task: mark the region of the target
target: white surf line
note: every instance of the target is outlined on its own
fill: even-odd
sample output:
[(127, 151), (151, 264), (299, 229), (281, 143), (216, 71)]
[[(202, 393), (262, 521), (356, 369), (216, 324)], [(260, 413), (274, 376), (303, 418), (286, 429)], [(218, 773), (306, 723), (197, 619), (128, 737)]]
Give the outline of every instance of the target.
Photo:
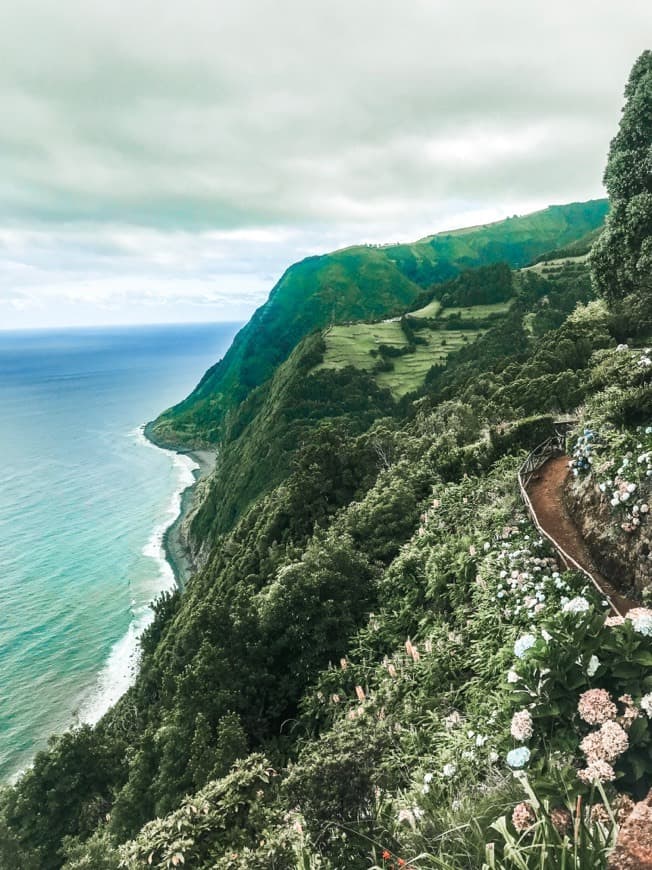
[[(106, 663), (99, 673), (96, 685), (91, 694), (80, 706), (79, 721), (83, 724), (95, 725), (133, 684), (138, 672), (140, 661), (139, 638), (153, 620), (154, 614), (150, 604), (132, 610), (133, 618), (126, 633), (112, 648)], [(200, 467), (191, 457), (168, 449), (160, 448), (147, 439), (144, 434), (144, 425), (132, 434), (138, 443), (169, 455), (177, 472), (177, 484), (163, 519), (156, 526), (141, 552), (155, 562), (159, 571), (156, 595), (164, 591), (170, 591), (176, 587), (174, 572), (165, 555), (164, 540), (165, 533), (180, 515), (183, 492), (195, 483), (194, 471)]]

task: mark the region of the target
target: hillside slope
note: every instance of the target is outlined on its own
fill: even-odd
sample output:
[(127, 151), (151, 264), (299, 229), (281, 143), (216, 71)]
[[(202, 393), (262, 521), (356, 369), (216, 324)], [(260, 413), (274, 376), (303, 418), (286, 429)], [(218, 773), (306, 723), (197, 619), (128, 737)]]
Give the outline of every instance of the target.
[[(583, 726), (577, 724), (578, 697), (596, 686), (636, 698), (640, 725), (630, 732), (631, 748), (617, 759), (618, 788), (637, 793), (649, 784), (650, 731), (639, 707), (652, 655), (652, 635), (637, 635), (631, 625), (609, 627), (602, 604), (578, 575), (563, 573), (524, 516), (514, 478), (523, 453), (551, 433), (550, 409), (570, 410), (589, 399), (604, 408), (606, 391), (612, 391), (611, 419), (622, 421), (622, 409), (643, 390), (650, 395), (652, 370), (638, 365), (618, 368), (611, 314), (595, 301), (564, 317), (565, 293), (536, 272), (506, 317), (459, 356), (446, 379), (430, 378), (419, 395), (396, 406), (365, 371), (313, 369), (324, 349), (319, 333), (305, 338), (259, 393), (241, 406), (240, 434), (226, 449), (222, 469), (197, 517), (196, 535), (208, 546), (204, 564), (182, 593), (164, 597), (143, 640), (142, 668), (136, 684), (94, 730), (82, 729), (65, 736), (39, 757), (18, 786), (0, 798), (0, 856), (9, 866), (74, 870), (187, 866), (233, 870), (382, 867), (384, 852), (420, 870), (481, 868), (487, 842), (507, 869), (500, 831), (513, 836), (512, 826), (492, 830), (491, 823), (526, 796), (507, 765), (527, 752), (531, 782), (559, 811), (591, 796), (581, 780)], [(528, 704), (534, 710), (528, 747), (516, 746), (510, 723)], [(591, 850), (583, 866), (605, 867)], [(583, 816), (577, 828), (597, 836)], [(533, 698), (522, 686), (541, 687)]]
[(264, 382), (306, 334), (327, 324), (381, 318), (404, 312), (426, 287), (449, 279), (464, 269), (502, 260), (518, 268), (551, 249), (562, 247), (581, 238), (602, 224), (608, 209), (607, 200), (595, 201), (550, 207), (542, 211), (486, 225), (437, 234), (414, 243), (380, 247), (360, 246), (309, 258), (290, 267), (272, 290), (269, 298), (236, 337), (226, 356), (206, 373), (195, 390), (186, 399), (161, 415), (148, 429), (148, 435), (159, 444), (171, 446), (198, 446), (221, 441), (225, 417), (257, 386)]
[[(109, 870), (180, 866), (234, 870), (363, 869), (402, 861), (420, 870), (480, 868), (487, 843), (501, 861), (508, 852), (492, 823), (525, 796), (508, 772), (512, 758), (528, 758), (532, 784), (561, 812), (567, 795), (590, 801), (580, 743), (587, 729), (577, 725), (578, 696), (599, 684), (617, 698), (632, 694), (640, 712), (652, 640), (625, 624), (613, 633), (601, 604), (580, 575), (564, 574), (524, 517), (514, 477), (523, 453), (551, 433), (552, 411), (568, 412), (611, 391), (611, 419), (623, 423), (623, 409), (651, 390), (652, 367), (596, 368), (595, 360), (619, 357), (615, 330), (636, 334), (637, 321), (615, 316), (593, 298), (583, 259), (514, 273), (503, 265), (472, 270), (449, 283), (441, 312), (470, 318), (457, 302), (486, 298), (484, 281), (501, 274), (501, 296), (512, 286), (508, 307), (491, 320), (472, 344), (451, 352), (445, 367), (434, 365), (418, 390), (397, 401), (363, 366), (323, 367), (328, 344), (318, 331), (304, 337), (275, 372), (230, 413), (218, 465), (192, 526), (203, 564), (183, 590), (163, 597), (142, 640), (143, 658), (136, 683), (95, 729), (79, 728), (53, 743), (15, 787), (0, 795), (0, 863), (32, 870)], [(617, 764), (618, 787), (637, 795), (650, 781), (643, 759), (652, 736), (642, 716)], [(529, 746), (515, 746), (510, 723), (527, 702), (534, 711)], [(526, 699), (521, 685), (542, 686), (540, 695)], [(591, 822), (581, 817), (574, 824), (592, 834)], [(626, 657), (626, 674), (611, 666)]]

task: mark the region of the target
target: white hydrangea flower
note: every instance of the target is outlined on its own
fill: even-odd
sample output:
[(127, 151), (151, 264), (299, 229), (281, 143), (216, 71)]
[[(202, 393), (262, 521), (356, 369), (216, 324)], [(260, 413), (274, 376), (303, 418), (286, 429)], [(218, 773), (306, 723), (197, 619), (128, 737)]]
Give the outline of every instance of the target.
[(565, 602), (562, 607), (562, 611), (569, 613), (583, 613), (588, 611), (590, 606), (586, 598), (582, 596), (576, 596), (576, 597)]
[(631, 620), (633, 627), (635, 631), (646, 636), (652, 636), (652, 611), (642, 608), (635, 608), (627, 614), (627, 618)]
[(640, 706), (647, 715), (648, 717), (652, 718), (652, 692), (649, 692), (641, 698)]

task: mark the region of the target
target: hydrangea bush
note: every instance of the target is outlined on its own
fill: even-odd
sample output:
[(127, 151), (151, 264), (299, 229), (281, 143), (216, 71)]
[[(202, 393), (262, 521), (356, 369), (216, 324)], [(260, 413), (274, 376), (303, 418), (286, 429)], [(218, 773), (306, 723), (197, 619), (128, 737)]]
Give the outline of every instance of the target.
[(649, 760), (652, 742), (649, 696), (652, 686), (652, 611), (645, 608), (634, 609), (624, 618), (605, 614), (600, 602), (594, 600), (585, 608), (562, 611), (557, 620), (541, 622), (535, 640), (519, 658), (517, 647), (512, 672), (513, 699), (516, 706), (515, 719), (527, 711), (534, 726), (522, 735), (531, 752), (530, 772), (539, 786), (547, 789), (553, 785), (559, 765), (572, 768), (575, 775), (569, 780), (570, 789), (582, 794), (597, 782), (617, 782), (619, 787), (636, 791), (648, 787), (650, 775)]
[(652, 474), (652, 424), (632, 430), (619, 430), (605, 425), (598, 433), (586, 427), (576, 440), (569, 465), (574, 475), (592, 474), (600, 490), (608, 501), (612, 511), (618, 517), (622, 530), (631, 534), (636, 531), (648, 517), (650, 510), (649, 497)]

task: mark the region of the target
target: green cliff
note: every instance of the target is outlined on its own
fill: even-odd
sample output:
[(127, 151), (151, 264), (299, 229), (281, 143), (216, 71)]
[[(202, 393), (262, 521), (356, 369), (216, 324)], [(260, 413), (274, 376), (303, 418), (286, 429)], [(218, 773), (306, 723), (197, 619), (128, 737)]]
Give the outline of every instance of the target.
[(161, 415), (147, 431), (158, 444), (174, 446), (200, 446), (221, 441), (228, 415), (287, 358), (300, 339), (312, 331), (334, 323), (385, 318), (405, 312), (426, 288), (451, 278), (463, 269), (503, 260), (516, 268), (524, 266), (547, 251), (574, 242), (601, 225), (608, 210), (607, 200), (550, 207), (539, 212), (486, 225), (437, 234), (411, 244), (354, 247), (304, 260), (290, 267), (270, 293), (269, 298), (236, 337), (225, 358), (208, 371), (190, 397)]

